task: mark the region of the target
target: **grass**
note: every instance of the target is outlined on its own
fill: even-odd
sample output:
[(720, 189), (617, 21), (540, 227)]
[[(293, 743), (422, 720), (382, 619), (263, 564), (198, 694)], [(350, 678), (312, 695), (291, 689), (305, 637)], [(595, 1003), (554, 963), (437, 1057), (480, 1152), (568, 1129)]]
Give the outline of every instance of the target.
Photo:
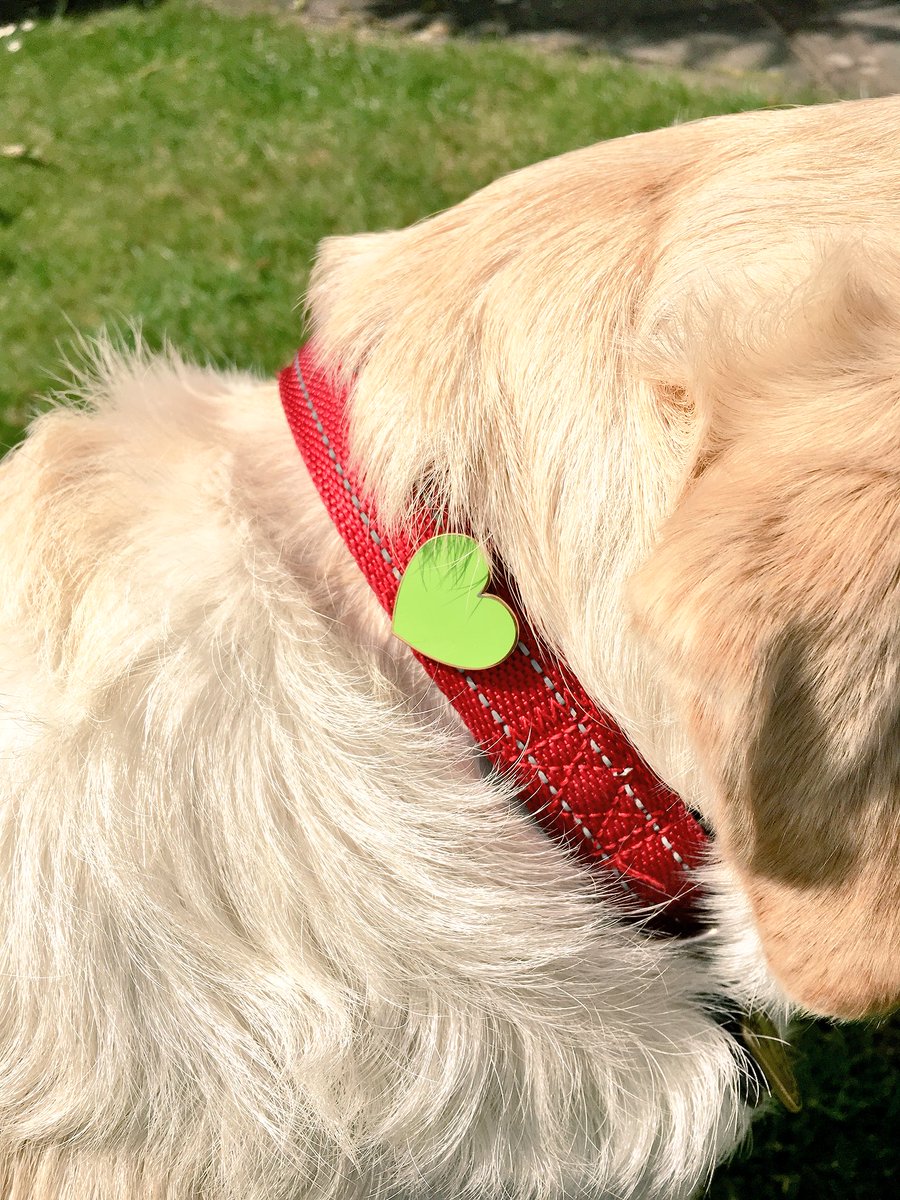
[[(85, 334), (138, 317), (151, 345), (167, 337), (190, 356), (272, 372), (288, 358), (302, 336), (297, 308), (317, 240), (330, 234), (400, 226), (451, 204), (504, 171), (595, 140), (719, 112), (759, 106), (763, 99), (751, 91), (714, 91), (577, 56), (540, 57), (498, 44), (398, 45), (305, 33), (295, 21), (263, 15), (229, 18), (179, 0), (148, 12), (127, 8), (42, 23), (24, 35), (17, 54), (0, 50), (0, 147), (23, 146), (20, 157), (0, 156), (0, 445), (11, 445), (40, 394), (48, 389), (73, 330)], [(800, 1039), (799, 1071), (807, 1108), (797, 1119), (777, 1110), (757, 1123), (751, 1151), (717, 1174), (708, 1195), (716, 1200), (883, 1198), (896, 1193), (900, 1176), (895, 1141), (900, 1114), (900, 1026), (895, 1022), (880, 1029), (809, 1027)]]
[(719, 1169), (706, 1196), (711, 1200), (885, 1200), (900, 1193), (900, 1155), (896, 1144), (900, 1116), (900, 1020), (894, 1019), (881, 1026), (832, 1027), (823, 1022), (811, 1023), (795, 1034), (797, 1076), (804, 1102), (804, 1112), (792, 1117), (778, 1107), (755, 1123), (751, 1140), (732, 1163)]
[(328, 234), (394, 227), (445, 207), (510, 169), (600, 138), (759, 103), (753, 94), (707, 93), (674, 80), (660, 81), (581, 58), (541, 58), (498, 45), (394, 46), (333, 36), (307, 36), (296, 22), (263, 16), (229, 19), (201, 7), (174, 2), (150, 11), (122, 8), (84, 18), (45, 22), (24, 35), (19, 53), (0, 52), (0, 145), (22, 145), (30, 157), (0, 159), (0, 414), (8, 441), (36, 393), (46, 388), (71, 327), (87, 334), (109, 323), (140, 316), (151, 344), (166, 334), (188, 354), (272, 372), (300, 340), (297, 304), (317, 240)]

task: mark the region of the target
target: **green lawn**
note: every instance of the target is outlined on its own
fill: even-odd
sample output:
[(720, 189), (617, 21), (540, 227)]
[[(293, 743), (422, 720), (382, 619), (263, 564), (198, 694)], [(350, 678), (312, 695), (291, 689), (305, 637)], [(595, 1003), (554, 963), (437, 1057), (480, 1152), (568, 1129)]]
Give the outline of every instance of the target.
[(304, 34), (296, 22), (262, 16), (231, 19), (183, 2), (148, 11), (130, 8), (42, 24), (24, 35), (19, 53), (0, 52), (0, 145), (23, 145), (34, 158), (0, 158), (0, 413), (13, 429), (34, 395), (46, 387), (72, 329), (87, 332), (139, 316), (151, 343), (167, 333), (186, 353), (272, 372), (299, 341), (298, 301), (317, 240), (330, 233), (397, 227), (446, 206), (511, 168), (608, 136), (758, 103), (752, 94), (707, 95), (677, 81), (661, 82), (579, 58), (545, 60), (497, 45), (395, 46)]
[[(50, 386), (75, 330), (85, 334), (138, 317), (151, 345), (167, 336), (188, 355), (272, 372), (287, 359), (301, 338), (297, 308), (316, 243), (325, 234), (400, 226), (454, 202), (504, 171), (602, 138), (763, 103), (752, 91), (715, 92), (578, 57), (543, 58), (497, 44), (430, 47), (307, 35), (290, 19), (261, 16), (230, 18), (178, 1), (148, 12), (127, 8), (37, 25), (14, 54), (0, 46), (0, 171), (0, 445), (15, 440), (27, 412)], [(777, 1112), (757, 1124), (751, 1154), (719, 1172), (709, 1194), (719, 1200), (887, 1198), (898, 1190), (900, 1026), (895, 1022), (880, 1029), (811, 1027), (801, 1039), (800, 1075), (807, 1108), (797, 1119)]]

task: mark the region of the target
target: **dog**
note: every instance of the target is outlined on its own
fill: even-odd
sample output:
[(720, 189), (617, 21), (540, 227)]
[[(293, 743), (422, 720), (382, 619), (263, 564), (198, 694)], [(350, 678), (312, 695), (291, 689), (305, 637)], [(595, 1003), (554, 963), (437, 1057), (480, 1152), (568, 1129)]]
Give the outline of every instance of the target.
[(2, 903), (0, 1193), (6, 1200), (579, 1200), (689, 1197), (743, 1136), (756, 1108), (749, 1061), (721, 1014), (756, 1011), (782, 1032), (797, 1010), (850, 1019), (892, 1010), (900, 995), (900, 153), (900, 97), (720, 117), (600, 144), (516, 172), (411, 229), (325, 240), (308, 291), (315, 361), (346, 398), (351, 457), (387, 531), (405, 529), (424, 494), (507, 575), (531, 629), (665, 782), (714, 829), (702, 876), (703, 933), (669, 938), (617, 906), (614, 885), (548, 837), (399, 637), (328, 514), (292, 437), (275, 383), (99, 345), (75, 404), (54, 404), (0, 468), (0, 838)]

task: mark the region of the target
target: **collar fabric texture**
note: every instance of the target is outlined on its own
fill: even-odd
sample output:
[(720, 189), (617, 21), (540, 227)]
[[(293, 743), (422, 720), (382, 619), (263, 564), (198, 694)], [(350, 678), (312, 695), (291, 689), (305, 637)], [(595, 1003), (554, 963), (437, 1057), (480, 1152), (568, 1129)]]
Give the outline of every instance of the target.
[[(488, 591), (506, 601), (518, 619), (519, 639), (510, 656), (494, 667), (472, 672), (447, 666), (410, 649), (457, 711), (493, 768), (513, 780), (523, 804), (545, 831), (589, 867), (599, 868), (622, 898), (624, 912), (652, 911), (649, 925), (671, 932), (690, 932), (697, 926), (699, 890), (694, 871), (703, 862), (707, 839), (701, 825), (680, 800), (647, 766), (612, 718), (593, 703), (572, 673), (530, 628), (508, 584), (495, 570)], [(346, 416), (348, 389), (335, 385), (330, 375), (317, 366), (314, 345), (308, 342), (279, 376), (281, 400), (292, 435), (329, 514), (383, 607), (391, 615), (402, 575), (418, 546), (443, 529), (428, 510), (418, 513), (409, 532), (388, 533), (380, 527), (372, 496), (364, 492), (349, 463)]]

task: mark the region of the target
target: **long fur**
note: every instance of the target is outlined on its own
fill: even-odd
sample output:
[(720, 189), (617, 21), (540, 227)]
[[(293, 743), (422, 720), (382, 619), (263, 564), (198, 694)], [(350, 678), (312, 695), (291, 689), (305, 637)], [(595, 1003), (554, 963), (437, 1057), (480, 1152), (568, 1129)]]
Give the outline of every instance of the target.
[[(748, 1126), (740, 1056), (714, 1016), (729, 1003), (762, 1008), (783, 1023), (790, 1002), (760, 943), (754, 861), (729, 834), (730, 861), (710, 866), (712, 934), (697, 945), (656, 939), (621, 923), (598, 884), (544, 839), (499, 780), (485, 776), (464, 729), (398, 643), (320, 506), (287, 431), (274, 384), (101, 349), (79, 404), (43, 415), (0, 471), (0, 913), (0, 1195), (5, 1200), (640, 1200), (686, 1200)], [(860, 209), (878, 230), (896, 229), (900, 171), (874, 161), (872, 147), (900, 127), (900, 104), (887, 103), (722, 119), (596, 148), (519, 173), (413, 230), (326, 244), (312, 286), (312, 311), (323, 352), (357, 373), (352, 440), (384, 512), (398, 522), (425, 482), (498, 546), (535, 621), (663, 775), (730, 830), (747, 798), (721, 800), (718, 769), (740, 750), (692, 724), (693, 683), (714, 671), (708, 654), (693, 674), (681, 635), (721, 600), (671, 581), (671, 640), (654, 589), (634, 589), (645, 645), (629, 615), (628, 582), (654, 550), (666, 553), (664, 527), (766, 404), (767, 356), (731, 353), (755, 310), (798, 285), (830, 312), (844, 283), (828, 250), (835, 236), (860, 238)], [(745, 372), (740, 409), (718, 408), (709, 362)], [(801, 384), (827, 405), (838, 363)], [(858, 382), (862, 397), (884, 370), (880, 338)], [(671, 570), (703, 558), (690, 542)]]

